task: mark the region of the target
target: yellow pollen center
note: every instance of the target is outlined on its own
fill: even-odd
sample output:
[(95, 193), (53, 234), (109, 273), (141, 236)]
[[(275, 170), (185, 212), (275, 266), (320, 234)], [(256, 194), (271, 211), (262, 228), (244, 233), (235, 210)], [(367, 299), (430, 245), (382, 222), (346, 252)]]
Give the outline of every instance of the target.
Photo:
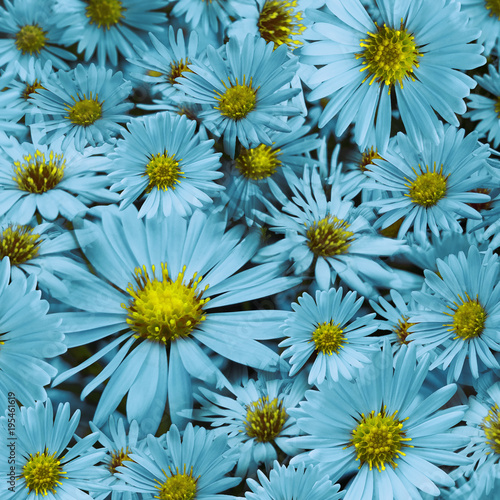
[(500, 454), (500, 414), (498, 404), (494, 404), (490, 409), (487, 416), (485, 417), (481, 426), (485, 433), (487, 439), (486, 443), (490, 446), (494, 453)]
[(170, 70), (168, 78), (170, 84), (175, 84), (177, 78), (181, 77), (183, 72), (193, 72), (187, 67), (191, 63), (187, 57), (186, 60), (182, 59), (175, 61), (170, 64)]
[(122, 2), (118, 0), (88, 0), (88, 5), (86, 8), (86, 15), (89, 19), (89, 24), (97, 24), (97, 27), (107, 29), (119, 23), (124, 17), (123, 13), (125, 10), (123, 7)]
[(362, 157), (359, 163), (359, 168), (363, 173), (369, 170), (368, 165), (373, 164), (373, 160), (376, 159), (382, 159), (382, 158), (378, 153), (376, 148), (370, 147), (371, 148), (362, 153)]
[(230, 84), (229, 88), (223, 81), (223, 84), (226, 89), (224, 93), (222, 94), (216, 91), (216, 98), (219, 102), (219, 105), (213, 108), (219, 110), (221, 114), (235, 121), (244, 118), (255, 108), (256, 102), (256, 95), (257, 89), (252, 89), (252, 80), (251, 78), (247, 85), (243, 79), (243, 84), (239, 84), (236, 78), (236, 85)]
[(308, 240), (307, 245), (315, 255), (323, 257), (330, 257), (336, 255), (343, 254), (347, 252), (350, 245), (354, 239), (354, 232), (348, 231), (349, 225), (346, 221), (330, 215), (314, 223), (307, 229), (306, 236)]
[(302, 44), (302, 41), (292, 39), (293, 36), (301, 35), (306, 26), (302, 24), (303, 17), (301, 12), (295, 10), (297, 6), (297, 0), (269, 0), (265, 2), (259, 17), (257, 24), (261, 37), (268, 42), (273, 42), (276, 47), (285, 43), (289, 48), (293, 49)]
[(500, 97), (497, 97), (495, 101), (495, 103), (494, 110), (497, 115), (498, 118), (500, 118)]
[[(193, 467), (191, 467), (189, 473), (186, 472), (186, 466), (185, 464), (183, 473), (179, 473), (178, 467), (175, 474), (167, 477), (166, 481), (163, 483), (158, 482), (159, 486), (155, 486), (155, 488), (159, 489), (159, 495), (154, 497), (161, 500), (191, 500), (195, 499), (197, 491), (197, 482), (198, 478), (193, 478)], [(171, 473), (173, 471), (169, 468)]]
[(339, 354), (340, 350), (347, 343), (347, 338), (343, 336), (343, 331), (340, 327), (340, 322), (336, 326), (332, 321), (318, 324), (318, 326), (312, 335), (311, 342), (314, 342), (316, 351), (326, 355)]
[(91, 125), (102, 117), (102, 103), (98, 101), (97, 95), (93, 98), (91, 92), (88, 100), (84, 94), (82, 99), (78, 98), (78, 100), (73, 98), (74, 102), (72, 106), (65, 104), (68, 114), (65, 118), (70, 120), (73, 124), (85, 127)]
[(437, 170), (435, 162), (431, 171), (427, 164), (424, 171), (419, 164), (419, 173), (415, 168), (411, 167), (417, 177), (412, 181), (406, 178), (407, 182), (405, 185), (409, 188), (409, 192), (404, 195), (411, 198), (412, 202), (427, 208), (431, 207), (437, 204), (439, 200), (445, 197), (447, 189), (447, 180), (449, 176), (443, 176), (443, 165)]
[(269, 442), (274, 440), (280, 433), (288, 417), (285, 409), (283, 406), (283, 401), (275, 398), (269, 403), (269, 396), (265, 396), (256, 401), (251, 403), (247, 408), (246, 420), (244, 424), (246, 433), (250, 438), (254, 438), (258, 442)]
[(62, 484), (60, 480), (62, 475), (67, 473), (61, 470), (60, 461), (56, 459), (56, 453), (50, 455), (46, 452), (42, 453), (38, 452), (34, 455), (30, 454), (30, 458), (27, 463), (23, 466), (23, 470), (21, 476), (25, 478), (26, 486), (30, 493), (34, 491), (36, 495), (41, 495), (46, 496), (49, 491), (55, 494), (56, 490), (56, 486)]
[(485, 0), (485, 8), (490, 11), (489, 16), (492, 17), (496, 16), (500, 21), (500, 0)]
[(21, 28), (16, 35), (16, 39), (15, 43), (18, 50), (22, 52), (23, 55), (28, 54), (31, 56), (40, 54), (41, 49), (44, 47), (47, 41), (47, 32), (43, 31), (37, 24), (32, 25), (26, 25)]
[(150, 192), (155, 187), (159, 190), (167, 191), (170, 188), (175, 190), (176, 184), (180, 183), (179, 178), (182, 178), (184, 173), (180, 170), (179, 163), (175, 158), (175, 154), (170, 156), (166, 152), (153, 155), (146, 167), (145, 175), (149, 176), (149, 183), (146, 188), (146, 192)]
[(456, 334), (454, 340), (459, 338), (465, 341), (480, 336), (483, 331), (487, 315), (483, 307), (479, 302), (477, 296), (475, 300), (471, 300), (466, 292), (466, 300), (463, 300), (459, 295), (459, 299), (463, 303), (459, 304), (455, 303), (456, 308), (453, 314), (449, 313), (445, 313), (445, 314), (453, 317), (453, 323), (444, 325), (451, 327), (447, 330), (452, 331)]
[(155, 276), (155, 266), (152, 266), (152, 278), (145, 267), (135, 269), (135, 275), (136, 287), (129, 282), (127, 290), (131, 297), (129, 305), (121, 304), (127, 310), (128, 316), (126, 320), (130, 328), (137, 333), (137, 337), (141, 337), (152, 341), (166, 344), (179, 338), (189, 336), (196, 326), (206, 318), (202, 307), (209, 301), (209, 298), (202, 299), (202, 294), (208, 290), (208, 284), (202, 292), (196, 290), (202, 278), (195, 273), (188, 283), (184, 285), (185, 266), (175, 281), (170, 278), (168, 272), (166, 263), (161, 263), (161, 282)]
[(403, 422), (408, 419), (401, 421), (396, 418), (397, 410), (391, 415), (386, 415), (386, 406), (382, 411), (377, 414), (373, 411), (367, 416), (361, 413), (361, 419), (355, 429), (353, 429), (351, 442), (348, 446), (354, 446), (356, 451), (357, 458), (360, 462), (360, 469), (366, 462), (371, 470), (375, 466), (380, 472), (386, 468), (386, 464), (390, 464), (393, 468), (397, 467), (395, 460), (405, 455), (401, 448), (413, 446), (404, 443), (412, 438), (405, 438), (406, 434), (403, 430)]
[(397, 326), (393, 328), (393, 332), (397, 335), (399, 343), (402, 344), (406, 344), (410, 343), (406, 339), (409, 334), (408, 329), (417, 323), (412, 323), (408, 322), (408, 316), (402, 316), (398, 321)]
[(360, 45), (364, 51), (355, 55), (356, 59), (363, 59), (362, 67), (359, 71), (367, 71), (368, 75), (363, 81), (370, 79), (369, 83), (370, 85), (375, 81), (387, 85), (389, 93), (392, 85), (398, 83), (403, 89), (403, 80), (407, 77), (414, 79), (413, 74), (414, 68), (419, 66), (418, 61), (422, 55), (418, 50), (418, 48), (414, 40), (414, 36), (405, 29), (402, 22), (399, 30), (385, 26), (381, 28), (377, 26), (378, 30), (376, 33), (367, 32), (368, 38), (360, 40)]
[(44, 88), (40, 83), (39, 81), (35, 79), (35, 81), (31, 84), (26, 84), (26, 86), (23, 92), (22, 93), (22, 97), (26, 100), (28, 100), (31, 94), (37, 92), (37, 90), (44, 89)]
[(5, 257), (9, 257), (11, 265), (19, 265), (37, 256), (39, 251), (39, 246), (41, 242), (39, 234), (33, 234), (33, 229), (28, 226), (10, 226), (2, 232), (0, 239), (0, 260)]
[(236, 160), (236, 167), (241, 174), (248, 179), (259, 180), (272, 176), (277, 170), (277, 168), (281, 166), (281, 161), (277, 158), (280, 153), (280, 149), (272, 150), (271, 146), (261, 144), (255, 148), (249, 149), (243, 148), (240, 154)]
[(128, 453), (131, 453), (127, 446), (125, 453), (123, 450), (123, 448), (118, 451), (114, 451), (111, 455), (111, 459), (108, 465), (108, 467), (111, 473), (114, 474), (117, 472), (117, 467), (121, 466), (124, 461), (132, 461), (132, 459), (128, 457)]
[(25, 155), (22, 163), (19, 161), (14, 162), (14, 175), (13, 179), (17, 184), (19, 189), (31, 193), (39, 194), (44, 193), (57, 186), (64, 176), (65, 161), (62, 154), (56, 154), (51, 150), (47, 159), (44, 154), (38, 150), (32, 155)]

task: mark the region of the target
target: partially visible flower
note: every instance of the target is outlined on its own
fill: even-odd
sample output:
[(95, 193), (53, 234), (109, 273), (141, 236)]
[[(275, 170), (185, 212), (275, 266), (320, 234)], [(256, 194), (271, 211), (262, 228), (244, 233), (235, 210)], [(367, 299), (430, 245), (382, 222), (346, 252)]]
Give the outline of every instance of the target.
[(476, 27), (482, 31), (477, 41), (484, 46), (484, 55), (488, 56), (496, 49), (498, 55), (500, 31), (500, 4), (495, 0), (461, 0), (461, 9), (470, 19), (469, 24)]
[[(19, 500), (23, 499), (36, 500), (43, 498), (49, 500), (89, 500), (92, 498), (85, 492), (98, 490), (100, 481), (109, 475), (109, 472), (97, 464), (105, 457), (105, 451), (96, 451), (93, 447), (99, 436), (98, 432), (92, 433), (81, 439), (77, 437), (77, 442), (69, 447), (80, 420), (80, 413), (78, 409), (71, 417), (69, 403), (59, 404), (55, 417), (51, 401), (45, 403), (37, 402), (34, 407), (21, 407), (19, 419), (15, 429), (16, 444), (15, 465), (16, 486), (13, 494), (8, 490), (9, 484), (6, 480), (0, 482), (0, 495), (7, 500)], [(0, 421), (0, 428), (4, 436), (9, 436), (8, 418), (1, 416)], [(2, 446), (0, 454), (3, 463), (7, 464), (8, 447)], [(102, 485), (101, 490), (108, 489)]]
[(371, 360), (365, 354), (379, 350), (379, 339), (366, 337), (377, 330), (378, 322), (374, 320), (375, 313), (362, 316), (356, 315), (364, 302), (362, 297), (356, 301), (356, 292), (347, 292), (343, 298), (343, 289), (332, 288), (328, 291), (317, 291), (315, 299), (305, 292), (292, 307), (294, 311), (285, 322), (283, 326), (283, 336), (288, 337), (278, 345), (286, 348), (281, 354), (283, 358), (290, 358), (290, 376), (296, 375), (313, 358), (305, 370), (308, 374), (308, 384), (321, 384), (326, 378), (337, 382), (340, 376), (350, 381), (359, 369)]
[(260, 470), (257, 471), (258, 477), (260, 484), (252, 478), (247, 479), (248, 486), (251, 488), (251, 492), (246, 492), (244, 497), (248, 500), (335, 500), (340, 498), (344, 495), (343, 491), (339, 492), (340, 487), (338, 484), (334, 484), (327, 473), (321, 472), (319, 467), (315, 466), (304, 466), (304, 464), (284, 466), (275, 461), (272, 469), (269, 474), (269, 478)]
[(55, 0), (57, 10), (62, 17), (58, 24), (61, 29), (60, 42), (67, 45), (78, 43), (77, 51), (84, 54), (85, 61), (89, 61), (96, 52), (99, 65), (103, 66), (108, 62), (113, 66), (118, 65), (118, 53), (130, 58), (134, 53), (132, 46), (146, 47), (141, 35), (150, 32), (161, 31), (160, 25), (167, 21), (165, 13), (161, 11), (168, 4), (168, 0), (150, 0), (146, 2), (138, 0)]
[(216, 153), (213, 149), (214, 140), (204, 140), (201, 134), (195, 133), (196, 122), (189, 120), (185, 116), (171, 115), (168, 111), (132, 120), (128, 126), (128, 131), (123, 133), (124, 139), (118, 141), (115, 151), (110, 157), (113, 161), (110, 177), (115, 181), (111, 189), (120, 192), (121, 203), (119, 208), (124, 209), (139, 198), (143, 201), (137, 217), (153, 217), (158, 211), (166, 217), (175, 212), (183, 216), (189, 216), (195, 208), (200, 208), (212, 201), (212, 197), (224, 188), (212, 181), (221, 177), (223, 173), (219, 171), (221, 153)]
[(224, 151), (234, 159), (237, 139), (243, 147), (248, 149), (251, 143), (273, 144), (268, 131), (275, 130), (290, 133), (290, 128), (282, 117), (299, 114), (299, 110), (292, 106), (288, 105), (287, 101), (298, 94), (301, 90), (288, 87), (296, 71), (297, 59), (287, 59), (286, 46), (275, 48), (273, 43), (266, 43), (265, 40), (248, 35), (241, 46), (236, 39), (231, 39), (225, 45), (222, 53), (210, 45), (207, 50), (208, 65), (198, 61), (189, 66), (190, 72), (184, 72), (176, 87), (183, 91), (195, 102), (208, 105), (206, 110), (199, 114), (207, 128), (218, 137), (223, 136)]
[(78, 151), (82, 151), (87, 144), (94, 146), (112, 141), (115, 136), (123, 131), (123, 127), (119, 123), (128, 121), (129, 117), (124, 113), (134, 106), (125, 101), (131, 90), (131, 84), (123, 79), (121, 72), (114, 73), (111, 69), (107, 70), (103, 67), (97, 67), (93, 64), (87, 67), (80, 65), (70, 72), (59, 71), (54, 78), (44, 84), (44, 88), (37, 91), (31, 98), (33, 102), (41, 111), (44, 116), (44, 121), (33, 126), (45, 134), (45, 143), (50, 142), (64, 135), (63, 147), (73, 140)]
[(228, 476), (238, 457), (228, 456), (227, 436), (216, 434), (203, 428), (193, 428), (192, 424), (188, 424), (182, 436), (175, 425), (171, 426), (165, 437), (166, 449), (160, 444), (160, 440), (151, 435), (147, 436), (147, 449), (143, 450), (134, 448), (129, 460), (122, 463), (117, 469), (122, 484), (115, 486), (116, 490), (141, 493), (148, 498), (170, 499), (227, 500), (234, 498), (221, 493), (237, 485), (242, 479)]
[(216, 434), (228, 435), (228, 444), (239, 458), (236, 472), (236, 476), (254, 475), (259, 465), (263, 465), (269, 470), (273, 461), (277, 459), (277, 449), (292, 457), (299, 450), (288, 444), (287, 439), (298, 434), (298, 429), (295, 424), (295, 419), (289, 416), (289, 410), (297, 406), (304, 396), (305, 391), (308, 387), (305, 377), (299, 376), (294, 380), (268, 375), (261, 373), (256, 380), (244, 378), (238, 383), (228, 387), (234, 397), (217, 393), (200, 387), (201, 396), (196, 396), (202, 408), (194, 411), (194, 418), (206, 422), (217, 428)]

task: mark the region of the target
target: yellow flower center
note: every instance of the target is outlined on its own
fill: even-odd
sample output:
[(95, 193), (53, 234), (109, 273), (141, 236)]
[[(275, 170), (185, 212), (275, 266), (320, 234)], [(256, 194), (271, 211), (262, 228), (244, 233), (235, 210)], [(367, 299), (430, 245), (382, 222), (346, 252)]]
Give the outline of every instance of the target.
[(496, 16), (500, 21), (500, 1), (498, 0), (485, 0), (485, 8), (490, 11), (489, 16), (492, 17)]
[(274, 42), (275, 48), (280, 45), (285, 44), (292, 49), (303, 43), (301, 41), (292, 39), (293, 36), (301, 35), (306, 26), (302, 24), (303, 17), (301, 12), (295, 10), (297, 6), (297, 0), (269, 0), (265, 2), (259, 17), (257, 24), (261, 37), (268, 42)]
[(145, 267), (135, 269), (136, 289), (130, 282), (126, 291), (132, 296), (129, 305), (121, 304), (128, 312), (127, 322), (130, 328), (138, 334), (138, 336), (155, 342), (161, 342), (165, 344), (178, 338), (189, 336), (196, 326), (206, 318), (202, 307), (209, 301), (209, 297), (203, 300), (202, 295), (208, 288), (208, 284), (203, 292), (196, 289), (202, 278), (195, 274), (188, 284), (184, 284), (185, 266), (175, 281), (170, 278), (168, 272), (166, 263), (161, 263), (161, 281), (155, 277), (155, 266), (152, 266), (152, 278)]
[(496, 97), (495, 103), (494, 110), (498, 118), (500, 118), (500, 97)]
[(486, 443), (490, 446), (494, 453), (500, 454), (500, 414), (498, 404), (494, 404), (490, 409), (487, 416), (485, 417), (481, 426), (485, 433), (487, 439)]
[(176, 83), (176, 79), (182, 76), (182, 73), (187, 72), (193, 72), (187, 67), (191, 63), (187, 57), (186, 60), (182, 59), (170, 63), (170, 70), (168, 78), (169, 81), (172, 85)]
[(93, 98), (91, 92), (88, 100), (84, 94), (83, 99), (79, 98), (77, 100), (73, 98), (75, 104), (71, 105), (65, 104), (68, 114), (65, 118), (70, 120), (73, 124), (85, 127), (91, 125), (102, 117), (102, 103), (98, 101), (97, 95)]
[(374, 466), (380, 471), (385, 470), (386, 464), (390, 464), (393, 468), (397, 467), (395, 460), (405, 455), (401, 448), (413, 446), (404, 443), (412, 438), (405, 438), (406, 434), (403, 430), (403, 422), (408, 419), (401, 421), (396, 418), (397, 410), (391, 415), (386, 415), (386, 406), (382, 411), (377, 414), (373, 411), (366, 416), (361, 413), (361, 419), (355, 429), (353, 429), (351, 442), (348, 446), (354, 446), (356, 451), (357, 456), (356, 460), (360, 461), (359, 469), (367, 462), (371, 471)]
[(149, 175), (149, 183), (146, 189), (146, 192), (150, 192), (154, 187), (165, 191), (171, 188), (175, 190), (175, 184), (180, 183), (179, 178), (182, 178), (184, 173), (180, 170), (179, 161), (175, 160), (175, 154), (170, 156), (166, 152), (153, 155), (146, 167), (145, 175)]
[(32, 25), (26, 25), (21, 28), (16, 35), (16, 39), (15, 43), (18, 50), (22, 52), (23, 55), (28, 54), (31, 56), (40, 54), (41, 49), (44, 47), (47, 41), (47, 32), (43, 31), (37, 24)]
[(254, 438), (258, 442), (269, 442), (275, 439), (281, 431), (288, 417), (282, 401), (275, 398), (269, 403), (269, 396), (265, 396), (256, 401), (251, 403), (247, 408), (246, 420), (244, 424), (246, 433), (249, 437)]
[(340, 327), (340, 323), (336, 325), (332, 321), (318, 324), (318, 326), (312, 335), (311, 342), (315, 342), (315, 350), (326, 355), (339, 354), (340, 350), (347, 343), (347, 338), (343, 336), (343, 331)]
[(367, 32), (368, 38), (360, 40), (360, 45), (364, 50), (354, 56), (358, 59), (363, 59), (363, 65), (360, 71), (367, 71), (368, 75), (363, 81), (370, 79), (370, 85), (375, 81), (387, 85), (389, 93), (393, 84), (398, 83), (403, 89), (403, 79), (408, 77), (413, 79), (413, 75), (414, 68), (419, 66), (418, 61), (422, 55), (418, 50), (418, 48), (414, 40), (414, 36), (405, 29), (402, 22), (399, 30), (385, 26), (381, 28), (377, 26), (378, 30), (376, 33)]
[(26, 86), (23, 92), (22, 93), (22, 97), (27, 101), (32, 93), (36, 93), (38, 89), (44, 89), (44, 88), (40, 83), (39, 81), (35, 79), (35, 81), (31, 84), (26, 84)]
[(445, 197), (447, 189), (447, 180), (449, 176), (443, 176), (443, 165), (437, 170), (435, 162), (431, 170), (427, 164), (424, 171), (419, 164), (419, 173), (415, 168), (411, 167), (417, 177), (412, 181), (406, 178), (408, 182), (406, 185), (410, 191), (404, 195), (410, 197), (413, 202), (426, 208), (436, 205), (439, 200)]
[(371, 148), (366, 150), (366, 151), (362, 153), (362, 157), (360, 161), (358, 166), (361, 171), (363, 173), (369, 170), (368, 165), (373, 164), (373, 160), (378, 159), (382, 159), (382, 158), (378, 153), (377, 149), (372, 147), (369, 147)]
[(86, 15), (89, 19), (89, 24), (97, 24), (98, 29), (102, 27), (107, 29), (119, 23), (124, 17), (123, 13), (125, 10), (123, 7), (122, 2), (118, 0), (87, 0), (88, 4), (86, 8)]
[(159, 489), (159, 495), (154, 497), (161, 500), (192, 500), (196, 498), (197, 488), (197, 482), (198, 478), (193, 478), (193, 467), (191, 467), (189, 473), (186, 472), (186, 466), (185, 464), (183, 473), (179, 473), (178, 467), (175, 474), (167, 477), (166, 481), (163, 483), (158, 482), (159, 486), (155, 486), (155, 488)]
[(410, 343), (406, 339), (409, 334), (408, 330), (410, 327), (415, 325), (417, 323), (412, 323), (408, 322), (408, 317), (403, 315), (398, 321), (397, 326), (393, 328), (393, 331), (397, 336), (400, 344), (406, 344)]
[(51, 150), (47, 160), (45, 154), (37, 150), (34, 155), (27, 155), (23, 156), (24, 162), (18, 161), (14, 162), (14, 175), (13, 179), (17, 184), (19, 189), (31, 193), (41, 194), (46, 192), (58, 185), (64, 175), (65, 161), (62, 154), (56, 154)]
[(453, 340), (460, 338), (465, 341), (479, 336), (483, 332), (487, 315), (483, 307), (479, 302), (477, 296), (475, 300), (471, 300), (466, 292), (466, 300), (463, 300), (459, 295), (459, 299), (463, 303), (459, 304), (455, 303), (456, 308), (453, 314), (445, 313), (445, 314), (453, 317), (453, 323), (444, 325), (450, 327), (448, 331), (453, 331), (456, 335)]
[(33, 229), (28, 226), (10, 226), (2, 232), (0, 239), (0, 260), (5, 257), (9, 257), (11, 265), (19, 265), (37, 256), (39, 251), (39, 246), (41, 242), (39, 234), (33, 234)]
[(330, 215), (314, 223), (307, 229), (306, 236), (308, 240), (307, 244), (313, 253), (318, 256), (325, 257), (330, 257), (336, 255), (342, 254), (347, 252), (350, 245), (354, 239), (354, 232), (348, 231), (349, 225), (346, 221)]
[(257, 89), (252, 89), (252, 78), (247, 84), (244, 79), (242, 84), (239, 84), (236, 78), (236, 85), (230, 84), (229, 88), (223, 81), (223, 84), (226, 89), (223, 95), (216, 91), (216, 98), (219, 102), (219, 105), (213, 108), (219, 110), (221, 114), (235, 121), (244, 118), (255, 108), (256, 102), (256, 95)]
[(34, 456), (30, 453), (30, 458), (24, 466), (21, 476), (25, 478), (26, 486), (30, 493), (34, 491), (36, 495), (41, 495), (46, 496), (48, 492), (56, 493), (56, 486), (62, 484), (60, 480), (62, 475), (67, 473), (61, 470), (60, 461), (55, 458), (56, 453), (49, 455), (47, 451), (43, 453), (37, 452)]
[(118, 471), (116, 469), (123, 464), (124, 461), (133, 461), (128, 455), (130, 451), (127, 446), (125, 453), (123, 450), (123, 448), (118, 451), (116, 449), (111, 455), (111, 459), (108, 465), (108, 468), (113, 475)]
[(278, 158), (281, 149), (272, 150), (271, 146), (261, 144), (255, 148), (249, 149), (243, 148), (240, 154), (236, 160), (236, 167), (241, 174), (248, 179), (259, 180), (269, 177), (274, 174), (281, 165), (281, 162)]

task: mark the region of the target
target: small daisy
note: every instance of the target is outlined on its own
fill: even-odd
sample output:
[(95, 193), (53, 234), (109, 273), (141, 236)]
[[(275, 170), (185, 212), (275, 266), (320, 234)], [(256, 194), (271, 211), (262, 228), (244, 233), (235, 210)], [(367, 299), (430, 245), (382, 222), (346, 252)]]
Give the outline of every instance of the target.
[(54, 4), (54, 0), (5, 0), (0, 8), (0, 67), (6, 66), (6, 71), (13, 70), (17, 72), (28, 68), (33, 57), (43, 65), (49, 60), (55, 68), (69, 70), (67, 60), (72, 61), (76, 60), (76, 56), (70, 52), (59, 47), (62, 31), (58, 26), (63, 17)]
[(145, 50), (146, 45), (142, 38), (145, 33), (161, 31), (160, 25), (167, 22), (166, 15), (160, 10), (167, 6), (169, 0), (150, 0), (146, 2), (138, 0), (56, 0), (56, 11), (62, 16), (58, 24), (62, 32), (60, 42), (66, 45), (78, 43), (77, 48), (78, 53), (84, 53), (84, 59), (88, 62), (97, 51), (98, 65), (103, 66), (108, 62), (113, 66), (118, 65), (118, 54), (128, 57), (134, 56), (133, 45)]
[(282, 353), (282, 357), (290, 359), (290, 376), (296, 375), (313, 356), (314, 360), (307, 368), (309, 384), (320, 384), (327, 378), (335, 382), (339, 380), (339, 375), (348, 380), (352, 379), (356, 371), (371, 360), (365, 354), (379, 350), (379, 339), (366, 336), (378, 330), (378, 322), (374, 321), (375, 313), (362, 316), (356, 315), (363, 304), (363, 298), (356, 299), (356, 292), (347, 292), (343, 298), (343, 289), (332, 288), (328, 291), (317, 291), (315, 299), (305, 292), (292, 307), (294, 311), (285, 322), (282, 333), (287, 338), (278, 345), (286, 348)]
[(248, 35), (241, 46), (236, 39), (232, 39), (224, 46), (226, 59), (210, 45), (207, 50), (209, 66), (198, 61), (188, 67), (192, 72), (184, 72), (176, 87), (183, 91), (195, 102), (208, 105), (209, 109), (200, 114), (207, 128), (218, 137), (223, 136), (224, 151), (234, 159), (237, 139), (244, 148), (250, 148), (250, 144), (261, 143), (271, 146), (270, 129), (290, 133), (290, 128), (281, 117), (299, 114), (299, 110), (287, 104), (287, 101), (298, 94), (301, 90), (288, 87), (296, 71), (297, 59), (287, 59), (286, 45), (275, 49), (274, 44)]
[(54, 79), (47, 83), (32, 96), (32, 101), (41, 111), (44, 116), (44, 121), (33, 126), (45, 134), (45, 142), (50, 142), (64, 135), (63, 147), (74, 139), (76, 149), (81, 152), (88, 143), (94, 146), (113, 141), (112, 138), (123, 131), (123, 127), (117, 124), (130, 120), (128, 116), (124, 113), (134, 106), (124, 101), (131, 91), (131, 84), (123, 79), (121, 72), (114, 73), (111, 69), (107, 70), (102, 67), (97, 67), (92, 63), (88, 68), (79, 64), (72, 72), (59, 71)]
[(120, 192), (121, 203), (120, 208), (124, 209), (139, 198), (143, 201), (137, 217), (153, 217), (159, 210), (166, 218), (173, 211), (187, 217), (196, 208), (212, 202), (212, 197), (224, 188), (212, 181), (224, 176), (219, 170), (221, 153), (216, 153), (213, 149), (214, 140), (203, 140), (201, 135), (195, 133), (196, 122), (187, 120), (186, 116), (172, 115), (168, 111), (132, 120), (128, 126), (128, 132), (123, 133), (124, 140), (118, 140), (115, 152), (109, 157), (114, 160), (110, 176), (115, 182), (111, 189)]
[(461, 10), (468, 15), (470, 24), (481, 30), (481, 34), (478, 39), (478, 43), (480, 43), (485, 47), (484, 55), (489, 56), (496, 47), (498, 54), (498, 48), (500, 33), (500, 3), (496, 0), (461, 0)]

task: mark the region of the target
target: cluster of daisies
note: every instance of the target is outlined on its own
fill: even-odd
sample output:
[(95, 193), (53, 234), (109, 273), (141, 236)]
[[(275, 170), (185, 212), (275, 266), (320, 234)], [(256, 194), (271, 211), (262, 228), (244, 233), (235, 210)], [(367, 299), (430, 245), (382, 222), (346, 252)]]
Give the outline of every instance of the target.
[(500, 484), (500, 155), (500, 6), (499, 0), (3, 0), (0, 9), (0, 499), (4, 500), (431, 500), (486, 500), (495, 498)]

